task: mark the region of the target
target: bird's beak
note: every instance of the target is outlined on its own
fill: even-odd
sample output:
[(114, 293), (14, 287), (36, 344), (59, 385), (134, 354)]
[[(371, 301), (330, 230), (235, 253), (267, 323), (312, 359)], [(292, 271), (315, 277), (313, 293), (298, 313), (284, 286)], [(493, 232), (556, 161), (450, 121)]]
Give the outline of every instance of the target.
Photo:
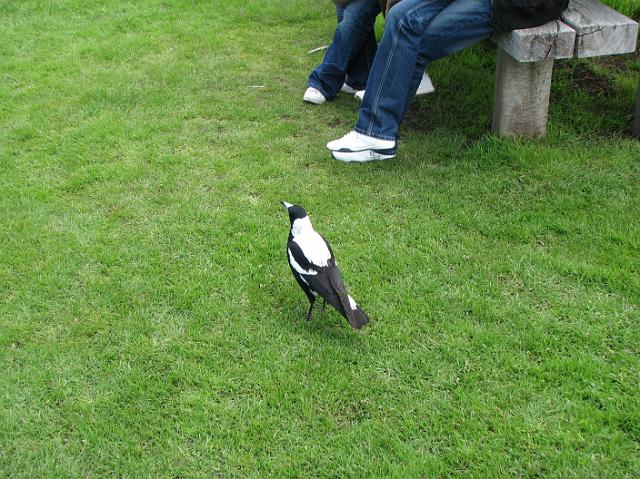
[(286, 210), (288, 210), (292, 205), (293, 207), (293, 205), (284, 201), (281, 201), (281, 203)]

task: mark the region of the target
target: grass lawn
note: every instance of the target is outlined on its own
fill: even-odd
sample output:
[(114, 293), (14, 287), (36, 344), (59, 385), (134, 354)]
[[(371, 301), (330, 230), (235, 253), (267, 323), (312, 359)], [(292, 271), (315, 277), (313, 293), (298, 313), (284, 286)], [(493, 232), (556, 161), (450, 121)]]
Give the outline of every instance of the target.
[[(548, 136), (543, 142), (502, 139), (489, 135), (495, 53), (479, 46), (431, 66), (436, 93), (414, 101), (395, 161), (350, 166), (329, 159), (323, 144), (346, 133), (355, 121), (358, 103), (346, 95), (318, 108), (301, 103), (307, 75), (323, 54), (306, 51), (329, 42), (335, 21), (330, 3), (307, 0), (185, 1), (3, 0), (0, 9), (0, 477), (515, 477), (638, 478), (640, 469), (640, 143), (629, 136), (640, 65), (639, 57), (556, 63)], [(292, 278), (284, 255), (288, 224), (280, 199), (305, 205), (317, 229), (331, 241), (351, 292), (373, 320), (367, 329), (355, 333), (335, 311), (305, 323), (306, 299)]]

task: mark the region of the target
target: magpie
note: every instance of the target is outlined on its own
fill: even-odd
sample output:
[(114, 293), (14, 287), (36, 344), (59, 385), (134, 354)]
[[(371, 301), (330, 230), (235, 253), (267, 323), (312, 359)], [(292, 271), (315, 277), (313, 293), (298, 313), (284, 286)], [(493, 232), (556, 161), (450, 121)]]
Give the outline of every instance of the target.
[(282, 201), (283, 207), (287, 210), (291, 225), (287, 245), (287, 251), (288, 261), (294, 277), (306, 295), (310, 303), (306, 319), (311, 320), (313, 308), (317, 295), (324, 299), (322, 312), (327, 302), (348, 320), (353, 329), (359, 329), (369, 322), (369, 318), (348, 293), (340, 271), (333, 253), (325, 238), (315, 231), (307, 214), (303, 207)]

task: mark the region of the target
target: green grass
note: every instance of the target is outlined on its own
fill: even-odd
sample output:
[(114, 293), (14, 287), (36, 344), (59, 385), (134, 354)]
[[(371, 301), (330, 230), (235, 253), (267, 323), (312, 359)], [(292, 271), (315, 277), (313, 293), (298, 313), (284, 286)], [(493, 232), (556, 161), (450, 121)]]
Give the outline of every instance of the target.
[(638, 4), (637, 0), (605, 0), (602, 2), (624, 14), (637, 20), (640, 19), (640, 4)]
[[(500, 139), (489, 135), (495, 53), (477, 47), (431, 67), (436, 93), (416, 100), (404, 129), (398, 160), (366, 165), (346, 165), (330, 160), (323, 144), (347, 132), (355, 121), (357, 102), (345, 96), (318, 108), (300, 102), (307, 75), (322, 56), (305, 52), (330, 40), (334, 20), (329, 2), (242, 1), (19, 1), (0, 2), (0, 333), (0, 477), (638, 477), (640, 473), (640, 143), (628, 137), (639, 70), (637, 56), (616, 62), (557, 62), (548, 137), (541, 142)], [(305, 323), (306, 300), (290, 275), (284, 253), (288, 224), (279, 200), (303, 203), (318, 229), (332, 242), (352, 294), (373, 319), (368, 329), (355, 334), (335, 311)], [(580, 82), (585, 68), (602, 82)]]

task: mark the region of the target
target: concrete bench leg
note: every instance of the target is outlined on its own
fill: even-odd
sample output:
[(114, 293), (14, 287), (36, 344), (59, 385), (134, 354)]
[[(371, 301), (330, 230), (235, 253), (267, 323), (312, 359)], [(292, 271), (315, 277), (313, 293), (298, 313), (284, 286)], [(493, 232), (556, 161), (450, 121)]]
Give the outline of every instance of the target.
[(493, 111), (492, 132), (502, 136), (524, 136), (534, 138), (540, 138), (545, 136), (547, 123), (549, 102), (553, 65), (552, 59), (535, 62), (523, 63), (516, 61), (501, 48), (498, 48)]
[(634, 120), (633, 135), (638, 138), (640, 138), (640, 82), (638, 86), (638, 91), (637, 95), (635, 113)]

